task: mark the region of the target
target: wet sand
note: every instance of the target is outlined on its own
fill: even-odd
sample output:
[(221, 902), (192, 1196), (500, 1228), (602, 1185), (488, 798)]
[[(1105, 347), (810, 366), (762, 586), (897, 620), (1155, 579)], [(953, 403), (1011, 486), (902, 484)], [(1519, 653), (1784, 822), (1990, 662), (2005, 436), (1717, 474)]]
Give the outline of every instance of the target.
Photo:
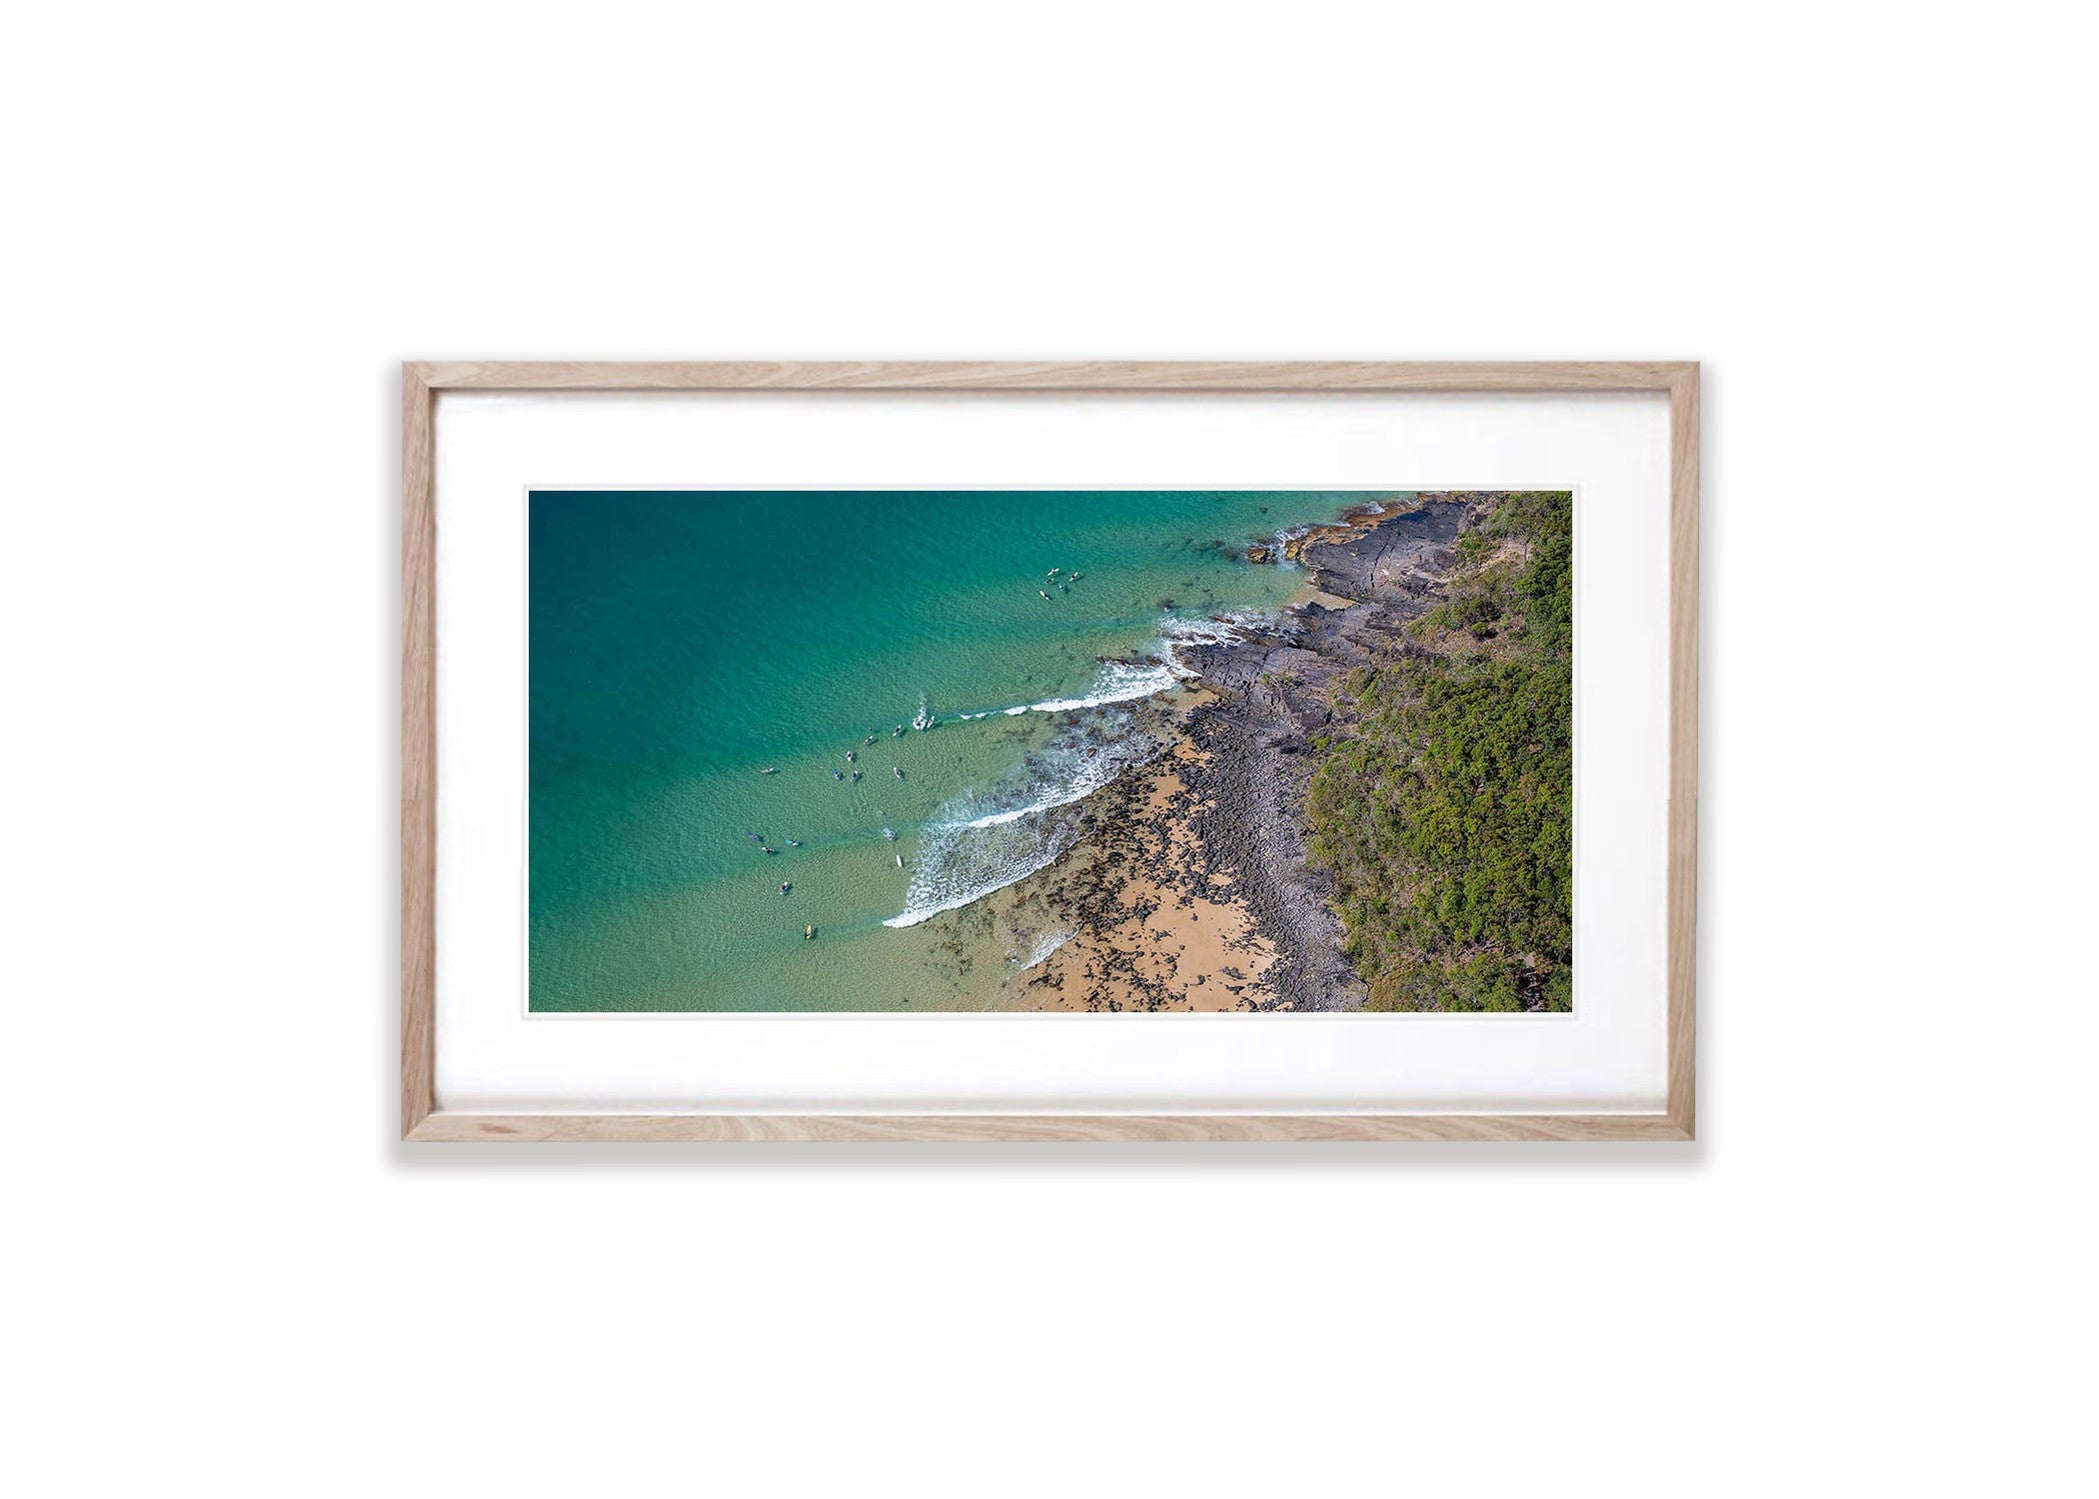
[(1164, 756), (1096, 794), (1084, 838), (1056, 864), (1001, 894), (1007, 928), (1015, 934), (1011, 958), (1025, 961), (1046, 939), (1028, 933), (1071, 935), (1039, 962), (1009, 977), (998, 1008), (1114, 1012), (1251, 1010), (1272, 1007), (1274, 996), (1262, 977), (1275, 961), (1275, 947), (1257, 933), (1251, 911), (1237, 896), (1231, 874), (1213, 868), (1195, 831), (1196, 798), (1184, 774), (1206, 756), (1185, 738)]

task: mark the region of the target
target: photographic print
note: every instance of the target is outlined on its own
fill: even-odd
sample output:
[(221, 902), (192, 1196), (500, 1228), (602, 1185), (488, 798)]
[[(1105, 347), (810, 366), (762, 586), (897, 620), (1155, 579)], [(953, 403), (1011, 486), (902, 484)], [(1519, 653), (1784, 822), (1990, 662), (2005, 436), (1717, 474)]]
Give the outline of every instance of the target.
[(1572, 493), (1558, 492), (535, 490), (529, 496), (528, 1004), (531, 1012), (1548, 1012), (1572, 1009)]

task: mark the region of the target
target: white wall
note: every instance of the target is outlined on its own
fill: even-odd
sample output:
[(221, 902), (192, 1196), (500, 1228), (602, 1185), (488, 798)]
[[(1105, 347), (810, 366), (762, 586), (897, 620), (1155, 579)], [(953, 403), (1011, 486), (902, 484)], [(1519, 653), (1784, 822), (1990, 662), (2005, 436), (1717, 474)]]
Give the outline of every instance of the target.
[[(607, 5), (42, 8), (10, 22), (6, 544), (9, 1183), (8, 1452), (19, 1492), (947, 1494), (2049, 1492), (2069, 1488), (2091, 1350), (2089, 1165), (2078, 1133), (2093, 1051), (2089, 612), (2093, 485), (2086, 51), (2019, 2), (1961, 15), (1882, 7)], [(394, 1145), (396, 361), (449, 356), (1698, 357), (1708, 362), (1703, 1140), (1696, 1148), (415, 1149)]]

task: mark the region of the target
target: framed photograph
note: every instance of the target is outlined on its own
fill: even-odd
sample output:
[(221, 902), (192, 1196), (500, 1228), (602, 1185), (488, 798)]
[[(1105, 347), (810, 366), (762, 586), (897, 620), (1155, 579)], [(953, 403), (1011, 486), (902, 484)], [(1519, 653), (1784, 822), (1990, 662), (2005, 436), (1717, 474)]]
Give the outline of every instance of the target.
[(1694, 363), (1005, 364), (411, 363), (403, 368), (402, 1134), (410, 1140), (1687, 1140), (1693, 1137), (1697, 702), (1698, 375)]

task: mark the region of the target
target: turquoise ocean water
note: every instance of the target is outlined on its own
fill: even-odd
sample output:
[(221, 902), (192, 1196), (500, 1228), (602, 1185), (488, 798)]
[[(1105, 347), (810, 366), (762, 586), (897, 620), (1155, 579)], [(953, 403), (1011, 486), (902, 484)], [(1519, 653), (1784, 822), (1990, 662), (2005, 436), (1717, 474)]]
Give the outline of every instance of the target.
[(1071, 805), (1151, 746), (1150, 705), (1173, 690), (1172, 642), (1218, 630), (1213, 616), (1277, 609), (1304, 586), (1299, 570), (1244, 562), (1244, 545), (1392, 492), (536, 492), (530, 496), (529, 960), (533, 1011), (875, 1010), (979, 1008), (1027, 954), (965, 952), (952, 911), (1050, 861), (1073, 834)]

